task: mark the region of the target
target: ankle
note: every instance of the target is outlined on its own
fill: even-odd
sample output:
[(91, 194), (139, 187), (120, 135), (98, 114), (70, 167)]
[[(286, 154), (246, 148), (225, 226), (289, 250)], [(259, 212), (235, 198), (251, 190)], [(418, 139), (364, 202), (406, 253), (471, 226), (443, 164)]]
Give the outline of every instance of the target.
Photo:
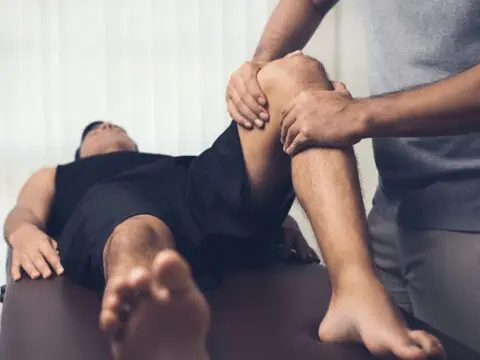
[(353, 295), (363, 294), (366, 292), (380, 292), (385, 291), (382, 284), (373, 270), (368, 268), (352, 266), (342, 271), (342, 273), (335, 277), (335, 279), (332, 283), (332, 292), (334, 297), (352, 296)]

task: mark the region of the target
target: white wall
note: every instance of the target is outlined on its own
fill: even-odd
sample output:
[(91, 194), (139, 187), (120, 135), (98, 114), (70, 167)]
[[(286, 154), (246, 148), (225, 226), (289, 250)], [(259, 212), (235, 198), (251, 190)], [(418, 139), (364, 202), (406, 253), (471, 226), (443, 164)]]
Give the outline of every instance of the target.
[[(228, 122), (224, 101), (224, 93), (229, 73), (251, 56), (268, 16), (276, 4), (276, 0), (195, 0), (181, 1), (157, 0), (0, 0), (0, 123), (0, 218), (4, 219), (10, 209), (21, 186), (30, 174), (39, 167), (69, 161), (72, 157), (81, 130), (87, 122), (96, 119), (109, 119), (126, 127), (145, 151), (185, 154), (197, 153), (210, 144)], [(365, 52), (363, 46), (361, 21), (354, 0), (344, 0), (328, 17), (305, 51), (325, 62), (331, 77), (345, 81), (355, 96), (367, 95)], [(376, 183), (376, 176), (369, 143), (357, 146), (365, 196), (368, 206)], [(307, 222), (297, 207), (293, 211), (312, 241)], [(5, 246), (0, 247), (0, 265), (4, 260)], [(5, 280), (4, 274), (0, 270), (0, 284)]]

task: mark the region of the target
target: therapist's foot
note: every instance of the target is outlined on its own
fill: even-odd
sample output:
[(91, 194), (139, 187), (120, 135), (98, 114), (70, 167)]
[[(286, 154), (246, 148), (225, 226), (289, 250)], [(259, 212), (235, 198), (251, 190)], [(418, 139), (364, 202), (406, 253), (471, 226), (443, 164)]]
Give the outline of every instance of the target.
[(341, 290), (335, 291), (332, 297), (328, 311), (319, 328), (319, 335), (321, 340), (327, 342), (362, 342), (371, 353), (377, 356), (393, 355), (401, 360), (423, 360), (431, 357), (438, 358), (444, 358), (444, 351), (440, 342), (433, 336), (423, 331), (412, 331), (407, 328), (396, 308), (392, 303), (380, 282), (375, 279), (368, 279), (362, 280), (357, 280)]
[(163, 250), (156, 256), (150, 269), (139, 267), (133, 268), (129, 271), (122, 274), (112, 276), (106, 287), (100, 320), (100, 325), (110, 339), (113, 355), (116, 360), (140, 359), (145, 360), (208, 360), (205, 344), (210, 316), (208, 306), (205, 299), (194, 283), (188, 265), (174, 250)]

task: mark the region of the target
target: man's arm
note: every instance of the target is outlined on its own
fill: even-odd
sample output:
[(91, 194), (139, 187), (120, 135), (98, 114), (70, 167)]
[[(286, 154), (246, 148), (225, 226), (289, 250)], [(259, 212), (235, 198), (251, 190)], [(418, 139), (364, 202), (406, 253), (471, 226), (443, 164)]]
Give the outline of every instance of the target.
[(56, 168), (46, 168), (38, 171), (31, 176), (20, 191), (16, 205), (7, 217), (4, 226), (4, 237), (8, 243), (10, 238), (22, 225), (32, 225), (43, 231), (44, 231), (50, 208), (51, 201), (55, 192), (55, 180)]
[(4, 227), (4, 237), (12, 248), (11, 275), (16, 282), (22, 278), (21, 268), (33, 279), (40, 277), (47, 278), (52, 275), (51, 266), (57, 275), (62, 275), (64, 270), (60, 262), (60, 258), (56, 251), (56, 242), (45, 234), (45, 228), (55, 190), (55, 168), (47, 168), (38, 171), (32, 175), (23, 187), (18, 197), (16, 205), (7, 217)]
[(228, 110), (232, 118), (238, 123), (247, 128), (252, 128), (254, 124), (259, 127), (263, 127), (264, 122), (268, 120), (268, 114), (265, 97), (257, 81), (257, 74), (264, 65), (273, 60), (282, 57), (289, 52), (303, 48), (319, 25), (326, 13), (339, 1), (337, 0), (281, 0), (268, 21), (252, 61), (247, 61), (232, 75), (227, 88), (226, 94)]
[(318, 27), (321, 21), (328, 12), (339, 0), (303, 0), (299, 1), (281, 0), (268, 21), (252, 61), (265, 62), (269, 62), (279, 58), (294, 50), (303, 48)]
[(480, 132), (480, 64), (475, 67), (439, 82), (397, 93), (361, 100), (362, 107), (361, 111), (365, 112), (363, 131), (362, 137), (418, 136), (430, 136), (451, 135), (475, 132)]

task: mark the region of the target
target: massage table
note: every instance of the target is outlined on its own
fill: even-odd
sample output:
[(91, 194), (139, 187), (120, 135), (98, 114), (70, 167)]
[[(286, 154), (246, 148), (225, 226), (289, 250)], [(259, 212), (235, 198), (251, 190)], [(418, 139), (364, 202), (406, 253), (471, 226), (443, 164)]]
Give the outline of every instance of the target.
[[(220, 288), (208, 291), (206, 295), (212, 309), (212, 323), (208, 345), (213, 360), (362, 360), (375, 359), (359, 345), (322, 344), (318, 341), (316, 335), (317, 326), (327, 309), (330, 296), (330, 286), (326, 270), (320, 265), (306, 265), (281, 263), (262, 268), (237, 270), (226, 275)], [(4, 303), (0, 335), (0, 360), (110, 360), (106, 339), (97, 326), (100, 301), (96, 295), (73, 284), (64, 277), (47, 280), (33, 281), (25, 279), (17, 283), (9, 282)], [(428, 329), (441, 339), (451, 360), (480, 360), (480, 355), (451, 339), (432, 329), (427, 325), (407, 315), (406, 319), (413, 328)]]

